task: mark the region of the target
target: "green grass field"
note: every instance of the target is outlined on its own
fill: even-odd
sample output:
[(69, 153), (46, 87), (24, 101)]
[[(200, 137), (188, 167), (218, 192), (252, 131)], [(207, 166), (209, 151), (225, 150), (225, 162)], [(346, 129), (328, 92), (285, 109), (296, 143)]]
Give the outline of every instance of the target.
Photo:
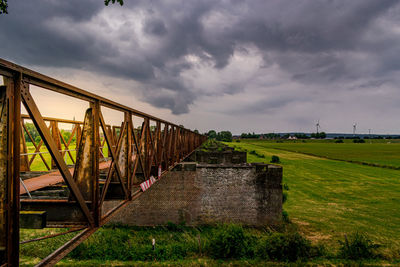
[(347, 143), (341, 144), (316, 142), (298, 143), (290, 142), (280, 143), (259, 140), (241, 140), (240, 142), (226, 143), (231, 146), (249, 151), (255, 150), (259, 155), (265, 155), (265, 159), (248, 153), (248, 162), (268, 162), (273, 154), (280, 157), (284, 173), (283, 182), (289, 185), (289, 197), (283, 208), (289, 213), (289, 218), (299, 226), (301, 230), (307, 237), (316, 242), (320, 242), (334, 248), (338, 246), (338, 241), (346, 234), (358, 231), (367, 233), (373, 240), (384, 246), (383, 252), (389, 257), (400, 258), (400, 171), (384, 168), (367, 166), (281, 150), (281, 149), (311, 153), (322, 156), (337, 157), (341, 159), (356, 159), (361, 161), (386, 164), (400, 165), (400, 144), (375, 143), (371, 144), (357, 144)]
[(352, 161), (356, 161), (361, 163), (374, 164), (391, 167), (400, 168), (400, 140), (366, 140), (366, 143), (359, 144), (351, 142), (353, 140), (344, 140), (344, 143), (334, 143), (335, 140), (306, 140), (303, 142), (300, 140), (290, 140), (279, 143), (275, 141), (259, 140), (241, 140), (242, 143), (246, 143), (253, 144), (262, 148), (272, 148), (308, 154), (332, 159)]

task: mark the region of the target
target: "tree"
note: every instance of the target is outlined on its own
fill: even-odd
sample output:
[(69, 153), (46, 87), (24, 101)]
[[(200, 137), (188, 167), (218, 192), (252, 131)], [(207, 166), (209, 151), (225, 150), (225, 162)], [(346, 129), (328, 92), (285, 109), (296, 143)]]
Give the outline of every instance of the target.
[(222, 131), (218, 133), (216, 139), (219, 141), (232, 142), (232, 133), (229, 131)]
[[(34, 140), (36, 141), (38, 138), (39, 137), (40, 139), (40, 136), (36, 128), (33, 123), (25, 123), (25, 126), (27, 130), (33, 139)], [(30, 140), (28, 135), (24, 130), (24, 137), (26, 142), (31, 142), (31, 140)]]
[(211, 139), (215, 139), (217, 136), (217, 134), (215, 130), (210, 130), (207, 135), (209, 139), (210, 138)]
[(8, 5), (7, 0), (0, 0), (0, 14), (8, 14), (7, 7), (8, 9)]
[(113, 4), (117, 3), (116, 2), (120, 4), (122, 6), (124, 4), (123, 0), (105, 0), (104, 2), (107, 7), (110, 3), (111, 2)]
[(200, 134), (199, 133), (199, 132), (196, 128), (194, 131), (194, 133)]

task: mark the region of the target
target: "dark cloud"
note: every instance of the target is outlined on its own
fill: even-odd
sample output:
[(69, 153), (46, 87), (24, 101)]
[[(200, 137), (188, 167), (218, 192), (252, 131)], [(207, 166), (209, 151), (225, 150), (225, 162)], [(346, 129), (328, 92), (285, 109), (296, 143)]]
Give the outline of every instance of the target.
[[(322, 90), (331, 90), (335, 88), (355, 88), (347, 84), (359, 80), (360, 88), (371, 86), (380, 86), (381, 76), (400, 70), (399, 49), (400, 38), (391, 32), (393, 26), (398, 27), (399, 5), (397, 0), (354, 0), (350, 1), (328, 0), (316, 0), (296, 1), (286, 0), (210, 1), (127, 1), (124, 6), (105, 7), (101, 0), (82, 1), (78, 0), (66, 1), (43, 0), (39, 1), (15, 1), (10, 3), (9, 14), (0, 16), (0, 28), (1, 57), (25, 64), (49, 67), (63, 67), (87, 70), (141, 83), (142, 87), (126, 89), (140, 91), (143, 100), (157, 107), (168, 108), (175, 114), (187, 113), (192, 104), (204, 95), (234, 95), (248, 88), (248, 80), (228, 81), (213, 85), (207, 92), (193, 88), (184, 74), (203, 64), (216, 71), (224, 70), (231, 63), (233, 54), (255, 48), (264, 62), (264, 66), (276, 65), (291, 78), (288, 82), (317, 86)], [(295, 99), (273, 98), (270, 102), (256, 101), (251, 108), (242, 112), (266, 112), (266, 105), (271, 109), (283, 107)], [(393, 77), (385, 77), (384, 81), (392, 81)], [(187, 57), (196, 57), (192, 61)]]

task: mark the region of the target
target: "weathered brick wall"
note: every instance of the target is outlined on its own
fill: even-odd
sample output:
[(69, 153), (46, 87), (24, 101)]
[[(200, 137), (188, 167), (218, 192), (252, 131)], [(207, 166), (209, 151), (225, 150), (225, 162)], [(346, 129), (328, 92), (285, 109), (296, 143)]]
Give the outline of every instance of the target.
[[(135, 225), (160, 225), (168, 222), (179, 223), (183, 221), (189, 225), (205, 224), (223, 222), (234, 222), (249, 225), (269, 225), (278, 223), (281, 219), (282, 209), (282, 189), (281, 185), (282, 173), (282, 168), (271, 165), (204, 165), (197, 165), (196, 170), (189, 170), (196, 167), (195, 163), (184, 163), (180, 171), (172, 171), (155, 184), (139, 198), (128, 205), (113, 218), (111, 222)], [(109, 209), (112, 203), (107, 203), (103, 210)]]

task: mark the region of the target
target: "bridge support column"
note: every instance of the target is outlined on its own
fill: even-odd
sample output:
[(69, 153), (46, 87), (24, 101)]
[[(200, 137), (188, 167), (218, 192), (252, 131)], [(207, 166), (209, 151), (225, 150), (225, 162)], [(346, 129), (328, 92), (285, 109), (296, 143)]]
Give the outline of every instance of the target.
[(20, 122), (21, 96), (21, 75), (18, 74), (13, 77), (4, 77), (5, 85), (0, 87), (0, 167), (0, 215), (1, 219), (0, 228), (0, 264), (7, 264), (7, 266), (19, 266), (19, 198), (20, 146), (21, 126)]

